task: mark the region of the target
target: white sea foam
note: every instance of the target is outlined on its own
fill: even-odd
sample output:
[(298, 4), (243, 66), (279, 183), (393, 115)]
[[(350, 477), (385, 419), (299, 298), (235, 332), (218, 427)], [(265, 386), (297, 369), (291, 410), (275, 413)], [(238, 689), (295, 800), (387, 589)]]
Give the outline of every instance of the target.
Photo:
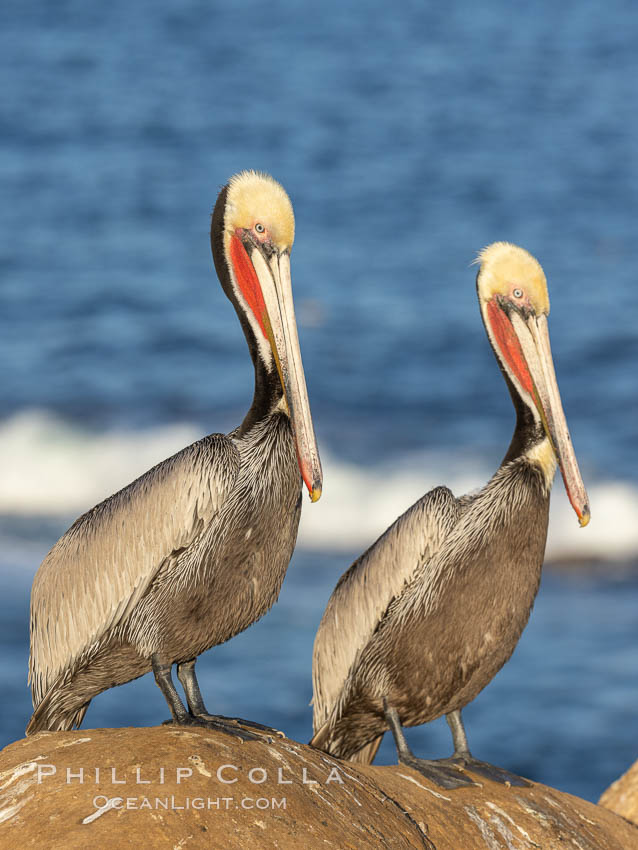
[(161, 427), (145, 431), (110, 431), (98, 434), (74, 428), (45, 411), (29, 410), (16, 415), (0, 424), (0, 513), (31, 515), (64, 515), (81, 513), (127, 484), (152, 466), (202, 436), (193, 426), (186, 425)]
[[(30, 544), (25, 539), (24, 518), (47, 517), (70, 520), (126, 484), (153, 465), (203, 435), (194, 425), (165, 426), (143, 431), (114, 431), (99, 433), (78, 430), (43, 411), (26, 411), (0, 423), (0, 514), (21, 519), (21, 543)], [(369, 468), (344, 462), (322, 449), (324, 473), (323, 498), (313, 506), (305, 500), (299, 537), (300, 547), (355, 554), (367, 547), (393, 520), (431, 487), (444, 482), (456, 495), (470, 491), (484, 484), (491, 472), (482, 461), (428, 453)], [(558, 478), (554, 491), (547, 554), (548, 560), (638, 560), (638, 486), (618, 481), (587, 481), (593, 517), (589, 526), (581, 530)], [(11, 525), (7, 520), (2, 537), (6, 538)], [(39, 540), (31, 543), (38, 550), (41, 544)]]
[[(324, 494), (320, 502), (304, 509), (300, 531), (300, 545), (317, 548), (363, 551), (409, 506), (432, 487), (444, 483), (457, 495), (475, 490), (484, 484), (492, 472), (478, 463), (462, 468), (456, 459), (449, 457), (432, 457), (423, 455), (409, 470), (403, 465), (394, 469), (389, 467), (365, 469), (341, 463), (328, 456), (324, 463)], [(582, 530), (565, 494), (559, 473), (553, 491), (546, 557), (547, 561), (638, 561), (638, 488), (632, 484), (616, 481), (587, 482), (593, 520)]]

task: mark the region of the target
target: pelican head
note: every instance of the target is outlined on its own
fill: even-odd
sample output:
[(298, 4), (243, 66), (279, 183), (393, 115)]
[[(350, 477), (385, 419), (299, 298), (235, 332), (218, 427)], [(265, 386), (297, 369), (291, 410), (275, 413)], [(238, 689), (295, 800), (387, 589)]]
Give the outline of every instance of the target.
[(313, 502), (320, 498), (322, 485), (322, 471), (310, 411), (296, 325), (291, 285), (290, 254), (294, 239), (295, 225), (292, 205), (283, 187), (269, 175), (251, 171), (244, 171), (232, 177), (220, 194), (213, 213), (211, 241), (216, 268), (224, 289), (238, 311), (254, 357), (258, 357), (268, 373), (277, 372), (283, 393), (283, 405), (290, 417), (295, 438), (300, 471)]
[(589, 522), (590, 513), (587, 495), (579, 470), (562, 406), (551, 353), (547, 317), (550, 309), (546, 278), (540, 263), (524, 249), (506, 242), (497, 242), (485, 248), (478, 256), (477, 290), (482, 316), (490, 341), (503, 370), (523, 402), (533, 414), (539, 433), (547, 436), (552, 451), (551, 478), (558, 460), (568, 497), (582, 527)]

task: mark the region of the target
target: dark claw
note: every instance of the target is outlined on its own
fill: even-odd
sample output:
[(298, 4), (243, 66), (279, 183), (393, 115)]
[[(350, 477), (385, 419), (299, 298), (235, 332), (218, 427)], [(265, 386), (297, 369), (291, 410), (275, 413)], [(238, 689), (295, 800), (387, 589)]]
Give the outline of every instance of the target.
[(194, 726), (205, 727), (206, 725), (204, 721), (189, 714), (177, 720), (173, 718), (163, 721), (162, 725), (189, 726)]
[[(244, 742), (249, 741), (258, 741), (272, 743), (273, 739), (263, 734), (255, 734), (247, 729), (243, 728), (244, 722), (233, 718), (229, 718), (207, 714), (202, 714), (195, 717), (196, 720), (207, 728), (213, 729), (238, 738)], [(247, 726), (252, 726), (253, 724), (246, 723)]]
[(267, 726), (256, 722), (243, 719), (223, 716), (218, 716), (218, 719), (230, 724), (233, 724), (261, 731), (269, 734), (270, 735), (277, 736), (282, 738), (286, 737), (285, 733), (272, 727)]
[(522, 787), (531, 787), (532, 783), (527, 780), (500, 767), (479, 760), (472, 757), (453, 757), (449, 762), (457, 764), (470, 771), (500, 784)]
[(437, 760), (429, 760), (406, 756), (400, 756), (400, 762), (412, 768), (436, 784), (448, 790), (453, 790), (461, 787), (474, 786), (476, 787), (478, 783), (474, 782), (469, 776), (466, 776), (458, 766), (454, 764), (447, 764)]

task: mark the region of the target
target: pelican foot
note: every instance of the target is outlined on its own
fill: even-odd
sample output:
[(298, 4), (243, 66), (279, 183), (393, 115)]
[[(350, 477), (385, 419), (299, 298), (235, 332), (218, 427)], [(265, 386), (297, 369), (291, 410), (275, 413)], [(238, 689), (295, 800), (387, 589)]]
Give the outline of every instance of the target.
[(510, 786), (525, 787), (531, 787), (532, 783), (525, 779), (504, 769), (486, 762), (476, 759), (470, 755), (460, 755), (445, 759), (446, 763), (458, 765), (467, 770), (498, 783)]
[(267, 734), (284, 738), (288, 737), (283, 731), (252, 721), (247, 720), (240, 718), (235, 718), (223, 716), (218, 717), (225, 722), (231, 723), (246, 727), (267, 733)]
[(468, 776), (463, 773), (460, 766), (448, 760), (434, 760), (422, 759), (406, 753), (399, 756), (399, 762), (414, 769), (428, 779), (443, 788), (451, 790), (463, 787), (479, 785)]
[[(238, 738), (243, 741), (258, 741), (272, 743), (273, 739), (270, 735), (259, 731), (250, 731), (243, 726), (255, 726), (257, 729), (258, 724), (254, 724), (235, 718), (230, 718), (207, 714), (197, 714), (194, 719), (195, 719), (208, 728), (213, 729)], [(267, 726), (262, 728), (267, 731)]]
[(162, 722), (162, 725), (189, 726), (194, 726), (205, 727), (206, 723), (202, 720), (189, 714), (185, 714), (187, 715), (181, 716), (177, 719), (171, 718)]

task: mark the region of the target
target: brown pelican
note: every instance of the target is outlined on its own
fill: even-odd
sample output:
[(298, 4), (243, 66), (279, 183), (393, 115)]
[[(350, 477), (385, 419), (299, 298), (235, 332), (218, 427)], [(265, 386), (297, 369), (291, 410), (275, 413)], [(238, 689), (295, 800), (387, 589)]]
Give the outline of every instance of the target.
[[(589, 507), (563, 412), (551, 355), (547, 322), (549, 303), (545, 276), (539, 263), (522, 248), (501, 241), (486, 248), (478, 257), (477, 293), (485, 328), (518, 413), (513, 438), (499, 469), (481, 491), (456, 499), (446, 487), (434, 488), (404, 513), (342, 576), (330, 599), (315, 640), (313, 661), (314, 733), (311, 744), (337, 757), (371, 764), (386, 729), (393, 730), (399, 759), (449, 789), (472, 781), (461, 772), (466, 767), (500, 781), (523, 782), (519, 778), (470, 756), (460, 710), (475, 698), (510, 657), (527, 622), (539, 585), (547, 532), (550, 490), (558, 461), (568, 495), (582, 526), (590, 520)], [(445, 714), (453, 734), (454, 754), (450, 760), (417, 759), (409, 749), (400, 726), (417, 726)]]
[[(301, 481), (305, 482), (313, 502), (321, 495), (322, 476), (309, 407), (293, 307), (289, 259), (294, 237), (294, 214), (286, 191), (270, 176), (246, 171), (234, 176), (220, 193), (212, 215), (211, 244), (217, 275), (240, 320), (255, 367), (254, 401), (241, 425), (228, 435), (213, 433), (164, 461), (78, 519), (49, 552), (35, 576), (31, 598), (31, 648), (29, 677), (35, 707), (26, 734), (44, 730), (68, 730), (80, 725), (91, 699), (107, 688), (130, 681), (151, 669), (177, 724), (205, 724), (237, 734), (233, 720), (207, 714), (195, 674), (196, 657), (207, 649), (230, 639), (260, 618), (277, 599), (295, 544), (301, 508)], [(171, 678), (173, 663), (186, 696), (187, 711)]]

